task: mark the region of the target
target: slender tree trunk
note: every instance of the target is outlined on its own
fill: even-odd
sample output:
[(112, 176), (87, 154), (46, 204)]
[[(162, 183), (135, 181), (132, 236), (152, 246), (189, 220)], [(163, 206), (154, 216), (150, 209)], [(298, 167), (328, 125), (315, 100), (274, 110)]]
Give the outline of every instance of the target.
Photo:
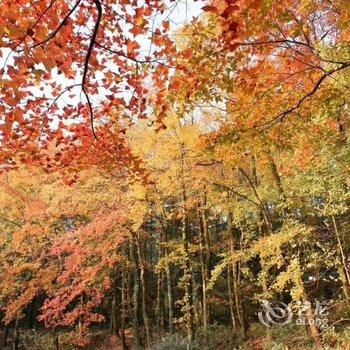
[(294, 283), (295, 283), (297, 288), (300, 289), (301, 293), (301, 300), (303, 301), (303, 305), (306, 306), (305, 315), (306, 320), (310, 331), (311, 337), (312, 337), (316, 347), (318, 349), (322, 347), (322, 341), (321, 334), (319, 331), (314, 315), (314, 311), (313, 311), (311, 302), (309, 302), (306, 290), (305, 289), (303, 280), (302, 276), (302, 272), (300, 266), (300, 262), (298, 259), (298, 272), (299, 273), (295, 274)]
[(1, 347), (0, 349), (2, 349), (2, 348), (7, 346), (7, 341), (9, 333), (10, 328), (8, 324), (5, 324), (4, 327), (3, 338), (2, 336), (1, 343)]
[(203, 324), (205, 330), (211, 322), (211, 312), (210, 303), (208, 302), (207, 287), (209, 281), (211, 276), (210, 272), (211, 246), (210, 238), (209, 233), (209, 228), (207, 216), (207, 211), (205, 207), (207, 204), (206, 200), (206, 196), (204, 196), (204, 200), (203, 202), (204, 208), (199, 208), (198, 213), (200, 233), (201, 264), (202, 284), (202, 294), (203, 298), (202, 302)]
[(305, 316), (310, 330), (311, 337), (313, 338), (315, 345), (318, 349), (322, 347), (322, 342), (321, 335), (317, 326), (313, 311), (311, 305), (311, 304), (308, 300), (306, 293), (304, 292), (302, 299), (304, 304), (307, 304), (311, 306), (306, 310)]
[(235, 302), (233, 297), (232, 288), (231, 283), (232, 285), (231, 274), (231, 266), (228, 266), (227, 269), (227, 284), (229, 297), (230, 309), (231, 321), (232, 327), (235, 331), (237, 328), (235, 312)]
[[(173, 321), (174, 315), (174, 309), (173, 292), (172, 281), (171, 270), (169, 262), (168, 263), (167, 261), (165, 270), (166, 276), (166, 282), (167, 298), (168, 320), (168, 329), (171, 335), (174, 331), (174, 325)], [(167, 233), (166, 229), (162, 223), (162, 227), (164, 235), (164, 242), (167, 243), (168, 239)], [(168, 249), (166, 247), (164, 250), (164, 253), (167, 257), (168, 253)]]
[(165, 327), (164, 316), (164, 297), (163, 299), (164, 293), (164, 283), (163, 271), (159, 271), (157, 274), (157, 307), (156, 311), (157, 317), (157, 325), (158, 331), (160, 334), (164, 332)]
[(14, 333), (13, 346), (13, 350), (18, 350), (19, 348), (19, 318), (17, 317), (15, 321)]
[(190, 264), (190, 258), (188, 244), (189, 246), (188, 224), (188, 220), (186, 215), (183, 219), (183, 228), (182, 228), (184, 256), (184, 272), (183, 281), (185, 289), (185, 314), (186, 320), (187, 338), (190, 344), (193, 340), (194, 335), (193, 316), (193, 301), (192, 280)]
[(174, 315), (174, 311), (173, 306), (174, 308), (173, 295), (172, 280), (171, 276), (171, 272), (169, 264), (167, 264), (166, 269), (166, 276), (167, 294), (168, 314), (168, 323), (169, 333), (174, 333), (174, 325), (173, 321)]
[(187, 196), (185, 180), (185, 158), (186, 152), (183, 147), (181, 156), (182, 188), (182, 237), (184, 260), (183, 267), (184, 265), (184, 270), (183, 281), (185, 292), (184, 302), (185, 306), (184, 308), (185, 314), (187, 337), (188, 344), (192, 343), (194, 336), (193, 311), (193, 296), (192, 283), (191, 266), (189, 249), (190, 237), (190, 231), (188, 214), (187, 203)]
[[(247, 334), (247, 323), (245, 317), (244, 306), (242, 300), (241, 294), (240, 277), (239, 266), (237, 262), (232, 262), (231, 266), (232, 272), (233, 292), (236, 309), (236, 315), (244, 336), (248, 335)], [(228, 223), (229, 243), (229, 247), (231, 255), (233, 256), (235, 252), (235, 246), (233, 234), (234, 229), (232, 225), (232, 215), (233, 214), (229, 213), (228, 218)]]
[(120, 336), (123, 350), (128, 350), (128, 347), (126, 341), (125, 333), (126, 315), (127, 304), (126, 293), (126, 277), (124, 272), (122, 273), (121, 290), (121, 319)]
[(343, 290), (347, 300), (349, 300), (350, 290), (350, 274), (347, 265), (346, 257), (343, 248), (340, 235), (338, 228), (338, 226), (334, 215), (332, 215), (332, 220), (335, 234), (339, 250), (340, 258), (341, 262), (342, 272), (340, 275), (343, 283)]
[(184, 254), (184, 271), (183, 280), (185, 292), (185, 314), (187, 334), (187, 339), (190, 344), (193, 340), (194, 335), (193, 314), (193, 300), (192, 279), (190, 262), (189, 245), (189, 226), (187, 212), (186, 207), (186, 193), (184, 189), (183, 196), (183, 202), (184, 210), (183, 208), (182, 229), (183, 250)]
[[(203, 322), (201, 321), (200, 320), (200, 316), (202, 308), (202, 304), (198, 296), (198, 292), (195, 279), (191, 277), (191, 281), (192, 299), (192, 305), (194, 322), (194, 328), (201, 323)], [(193, 271), (191, 267), (191, 272), (191, 276), (193, 276)]]
[(199, 223), (200, 231), (199, 229), (200, 235), (200, 249), (201, 269), (202, 291), (202, 319), (203, 329), (207, 329), (208, 324), (207, 297), (207, 290), (206, 292), (207, 286), (207, 282), (206, 263), (205, 259), (204, 242), (204, 229), (200, 211), (198, 210)]
[(9, 330), (10, 328), (8, 324), (7, 323), (4, 327), (3, 337), (2, 338), (1, 343), (1, 347), (0, 349), (5, 348), (7, 345), (7, 341), (9, 333)]
[(110, 330), (111, 334), (118, 336), (119, 336), (118, 328), (117, 315), (117, 290), (116, 292), (117, 285), (116, 287), (117, 282), (115, 280), (113, 294), (110, 313)]
[[(80, 313), (78, 320), (78, 333), (81, 334), (82, 334), (83, 326), (83, 317)], [(82, 308), (84, 304), (84, 297), (82, 294), (80, 297), (80, 304)]]
[[(204, 239), (205, 249), (205, 271), (206, 287), (211, 277), (211, 265), (210, 267), (211, 259), (211, 242), (209, 232), (208, 215), (206, 207), (207, 203), (206, 195), (205, 193), (204, 202), (204, 206), (205, 206), (201, 213), (202, 222), (203, 228)], [(207, 313), (207, 324), (210, 325), (211, 323), (211, 308), (210, 304), (207, 298), (207, 307), (206, 305)]]
[(246, 321), (244, 308), (242, 300), (240, 282), (239, 284), (238, 278), (239, 270), (238, 272), (238, 267), (237, 263), (233, 263), (232, 265), (233, 277), (233, 288), (235, 300), (237, 316), (239, 322), (244, 336), (246, 337), (247, 335), (247, 325)]
[[(125, 273), (125, 277), (126, 277), (125, 283), (126, 289), (125, 288), (126, 302), (126, 307), (127, 311), (126, 313), (130, 320), (132, 319), (133, 311), (133, 287), (134, 269), (134, 265), (132, 262), (131, 269)], [(130, 261), (133, 262), (133, 260)]]
[[(164, 307), (164, 272), (165, 271), (161, 270), (157, 273), (157, 325), (158, 331), (161, 335), (165, 329), (165, 325), (164, 314), (165, 316)], [(163, 240), (163, 230), (160, 230), (160, 234), (158, 250), (158, 259), (161, 259), (164, 255), (162, 246)]]
[(142, 350), (141, 343), (140, 335), (139, 314), (139, 307), (140, 309), (139, 300), (140, 289), (139, 280), (139, 273), (137, 264), (137, 260), (138, 260), (134, 242), (134, 240), (132, 237), (130, 244), (130, 257), (133, 264), (133, 278), (134, 282), (133, 289), (133, 334), (135, 345), (136, 350)]
[(34, 298), (31, 303), (28, 311), (27, 318), (27, 327), (28, 329), (32, 329), (34, 328), (34, 324), (36, 308), (36, 298)]
[(147, 308), (147, 299), (146, 292), (147, 286), (146, 288), (145, 271), (144, 260), (143, 255), (141, 250), (141, 246), (139, 238), (136, 234), (135, 236), (135, 241), (137, 249), (137, 254), (139, 262), (140, 273), (141, 289), (141, 308), (143, 321), (146, 335), (146, 340), (147, 346), (150, 346), (151, 342), (151, 335), (148, 315)]

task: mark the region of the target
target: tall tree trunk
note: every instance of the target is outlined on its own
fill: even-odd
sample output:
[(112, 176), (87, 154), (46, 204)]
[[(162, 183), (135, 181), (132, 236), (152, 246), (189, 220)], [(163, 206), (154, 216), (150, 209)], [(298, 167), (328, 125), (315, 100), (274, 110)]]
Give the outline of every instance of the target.
[(322, 342), (321, 335), (317, 326), (313, 310), (305, 292), (304, 293), (302, 299), (304, 304), (307, 304), (311, 306), (306, 310), (305, 316), (310, 330), (311, 337), (313, 338), (315, 345), (318, 349), (322, 347)]
[[(234, 300), (235, 302), (237, 319), (242, 330), (244, 336), (246, 337), (247, 333), (247, 324), (245, 315), (244, 306), (242, 300), (241, 293), (239, 264), (233, 261), (231, 265), (232, 272), (233, 292)], [(231, 255), (233, 256), (235, 252), (234, 232), (234, 228), (232, 224), (232, 215), (230, 212), (228, 215), (228, 225), (229, 243), (229, 247)]]
[(30, 304), (30, 305), (27, 316), (27, 328), (29, 329), (33, 329), (34, 327), (35, 316), (36, 308), (36, 298), (34, 298)]
[[(157, 308), (156, 312), (157, 316), (157, 325), (158, 331), (161, 335), (165, 329), (165, 321), (164, 317), (165, 313), (164, 308), (164, 272), (165, 271), (161, 270), (157, 272)], [(158, 248), (158, 260), (162, 258), (164, 254), (163, 250), (162, 245), (164, 238), (163, 230), (160, 230), (160, 234)]]
[(190, 237), (190, 231), (188, 214), (187, 203), (187, 196), (185, 178), (185, 160), (186, 152), (183, 145), (181, 156), (181, 163), (182, 197), (182, 237), (184, 260), (183, 264), (184, 270), (183, 281), (185, 293), (184, 300), (185, 308), (184, 306), (186, 324), (187, 336), (187, 340), (189, 344), (192, 343), (194, 336), (193, 311), (193, 298), (191, 266), (189, 249)]
[(17, 317), (15, 321), (14, 333), (13, 342), (13, 350), (18, 350), (19, 348), (19, 318)]
[(158, 331), (160, 334), (164, 332), (165, 327), (164, 314), (164, 276), (163, 271), (159, 271), (157, 274), (157, 308), (156, 312), (157, 316), (157, 325)]
[(136, 350), (142, 350), (141, 343), (140, 335), (139, 314), (139, 310), (140, 306), (139, 301), (140, 288), (139, 279), (139, 273), (137, 263), (138, 259), (134, 241), (134, 237), (130, 241), (130, 257), (133, 264), (133, 283), (134, 281), (133, 288), (133, 336)]
[(229, 299), (230, 307), (230, 311), (232, 328), (235, 330), (237, 329), (236, 319), (235, 312), (235, 303), (232, 291), (232, 285), (231, 287), (232, 282), (231, 273), (231, 268), (230, 264), (227, 268), (227, 283)]
[(304, 275), (300, 267), (300, 263), (299, 258), (297, 262), (298, 269), (298, 273), (296, 273), (294, 278), (294, 282), (296, 286), (301, 292), (300, 297), (303, 302), (303, 305), (306, 306), (305, 315), (306, 320), (310, 331), (311, 337), (312, 337), (316, 347), (318, 349), (322, 347), (322, 341), (321, 334), (318, 328), (314, 315), (314, 311), (313, 311), (311, 302), (309, 302), (307, 293), (304, 284), (302, 276)]
[(190, 344), (193, 340), (194, 335), (193, 312), (193, 299), (192, 280), (190, 260), (189, 247), (189, 227), (188, 216), (186, 208), (186, 193), (184, 188), (183, 195), (183, 206), (182, 231), (182, 235), (184, 258), (184, 271), (183, 280), (185, 292), (184, 303), (185, 301), (185, 309), (184, 307), (185, 314), (187, 335), (187, 339)]
[(118, 322), (117, 319), (117, 282), (115, 279), (114, 286), (112, 300), (110, 314), (110, 330), (111, 334), (118, 336), (119, 336)]
[(126, 279), (125, 272), (122, 273), (121, 288), (121, 319), (120, 336), (123, 350), (128, 350), (128, 347), (126, 341), (125, 333), (126, 315), (127, 304), (126, 291)]
[[(80, 314), (78, 318), (78, 332), (80, 336), (82, 334), (83, 326), (83, 316)], [(79, 301), (82, 308), (83, 308), (84, 302), (84, 297), (82, 294), (80, 297), (80, 301)]]
[(8, 324), (5, 324), (4, 329), (3, 336), (1, 340), (1, 345), (0, 349), (5, 348), (7, 345), (7, 341), (9, 333), (10, 328)]
[(341, 272), (340, 276), (343, 283), (343, 290), (347, 300), (349, 300), (350, 290), (350, 274), (347, 265), (346, 257), (344, 251), (338, 227), (335, 216), (333, 215), (332, 214), (332, 219), (334, 231), (336, 238), (338, 246), (340, 257), (342, 274)]
[(202, 320), (203, 328), (207, 330), (208, 322), (208, 313), (207, 292), (207, 279), (206, 266), (204, 246), (204, 231), (203, 224), (200, 211), (198, 210), (199, 221), (200, 231), (199, 229), (200, 235), (200, 251), (201, 269), (202, 291)]
[[(167, 262), (165, 267), (166, 279), (167, 300), (168, 320), (168, 329), (170, 334), (174, 333), (174, 324), (173, 320), (174, 316), (174, 309), (173, 292), (172, 281), (171, 270), (169, 262)], [(167, 243), (168, 239), (167, 231), (163, 224), (164, 223), (161, 223), (164, 236), (164, 242)], [(167, 257), (168, 253), (168, 249), (166, 247), (164, 250), (164, 253)]]
[(134, 237), (137, 249), (137, 254), (139, 262), (140, 273), (141, 289), (141, 308), (143, 321), (146, 335), (146, 340), (147, 346), (150, 346), (151, 342), (151, 335), (148, 315), (147, 308), (147, 299), (146, 292), (147, 286), (146, 288), (145, 271), (144, 258), (139, 238), (137, 234), (136, 233)]
[(192, 280), (190, 264), (189, 243), (189, 233), (188, 220), (187, 215), (183, 218), (182, 237), (183, 241), (184, 259), (184, 271), (183, 280), (185, 291), (185, 312), (187, 335), (187, 339), (190, 344), (193, 340), (194, 335), (193, 314), (193, 301), (192, 284)]
[(211, 245), (209, 233), (209, 228), (207, 216), (207, 211), (206, 207), (207, 203), (206, 196), (204, 196), (203, 207), (198, 209), (198, 213), (200, 233), (201, 264), (202, 284), (202, 294), (203, 298), (202, 302), (203, 324), (205, 330), (211, 322), (211, 313), (210, 304), (208, 301), (207, 290), (207, 286), (210, 279), (210, 273)]
[(168, 315), (168, 323), (169, 333), (174, 333), (174, 325), (173, 321), (174, 315), (174, 311), (173, 292), (172, 283), (171, 270), (169, 265), (167, 262), (166, 271), (166, 275), (167, 295)]

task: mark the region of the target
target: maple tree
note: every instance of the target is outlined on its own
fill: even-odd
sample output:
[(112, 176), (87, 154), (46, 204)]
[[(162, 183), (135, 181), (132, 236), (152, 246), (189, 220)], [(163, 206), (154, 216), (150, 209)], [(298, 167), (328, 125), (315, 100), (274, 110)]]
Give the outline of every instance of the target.
[[(123, 128), (137, 117), (141, 119), (146, 117), (148, 94), (147, 78), (155, 74), (160, 78), (165, 78), (171, 65), (168, 58), (172, 50), (172, 43), (166, 34), (170, 23), (165, 19), (168, 9), (162, 1), (152, 0), (141, 4), (137, 1), (88, 1), (79, 0), (72, 4), (58, 0), (39, 1), (32, 5), (28, 2), (8, 0), (1, 3), (1, 25), (0, 42), (3, 63), (1, 85), (1, 158), (3, 167), (13, 167), (19, 162), (37, 162), (50, 168), (75, 166), (83, 159), (95, 160), (96, 153), (112, 157), (111, 162), (129, 157), (127, 148), (123, 147)], [(50, 160), (41, 150), (50, 147), (55, 151)], [(161, 17), (158, 28), (151, 27), (157, 16)], [(144, 54), (146, 44), (148, 53)], [(100, 99), (101, 93), (106, 95)]]

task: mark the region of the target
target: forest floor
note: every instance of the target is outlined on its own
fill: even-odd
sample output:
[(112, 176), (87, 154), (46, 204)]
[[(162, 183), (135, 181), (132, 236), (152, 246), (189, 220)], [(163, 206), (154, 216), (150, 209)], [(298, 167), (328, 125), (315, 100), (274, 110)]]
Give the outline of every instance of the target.
[[(110, 335), (106, 334), (107, 333), (102, 331), (98, 333), (95, 336), (89, 349), (92, 350), (121, 350), (123, 349), (122, 344), (120, 338), (119, 338), (114, 335)], [(126, 341), (129, 348), (129, 350), (133, 350), (134, 349), (132, 336), (132, 330), (130, 329), (126, 329), (125, 331)]]

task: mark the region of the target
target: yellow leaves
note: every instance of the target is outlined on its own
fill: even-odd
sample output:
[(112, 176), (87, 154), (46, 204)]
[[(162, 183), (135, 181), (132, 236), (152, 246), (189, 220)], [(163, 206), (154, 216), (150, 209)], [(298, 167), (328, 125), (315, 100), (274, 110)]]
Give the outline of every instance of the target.
[(304, 293), (304, 289), (302, 279), (304, 273), (301, 268), (299, 259), (294, 257), (289, 264), (286, 270), (278, 274), (276, 282), (271, 288), (273, 290), (279, 292), (283, 291), (291, 286), (290, 291), (291, 296), (293, 300), (297, 301), (298, 300), (302, 300)]
[(147, 190), (144, 184), (138, 182), (134, 182), (136, 183), (131, 184), (128, 192), (126, 197), (127, 201), (124, 203), (129, 207), (130, 213), (131, 229), (136, 232), (140, 229), (145, 220), (146, 214), (148, 210), (147, 195)]
[(284, 262), (281, 252), (282, 248), (286, 247), (288, 245), (294, 247), (306, 241), (310, 237), (312, 232), (311, 228), (304, 225), (294, 220), (290, 220), (285, 222), (282, 228), (276, 233), (270, 235), (266, 237), (260, 238), (257, 242), (252, 245), (252, 251), (260, 256), (265, 260), (268, 259), (272, 259), (275, 264), (279, 265)]
[(9, 185), (7, 176), (6, 174), (2, 174), (1, 177), (0, 188), (5, 192), (11, 196), (13, 196), (20, 200), (24, 201), (26, 200), (26, 196), (15, 188)]

